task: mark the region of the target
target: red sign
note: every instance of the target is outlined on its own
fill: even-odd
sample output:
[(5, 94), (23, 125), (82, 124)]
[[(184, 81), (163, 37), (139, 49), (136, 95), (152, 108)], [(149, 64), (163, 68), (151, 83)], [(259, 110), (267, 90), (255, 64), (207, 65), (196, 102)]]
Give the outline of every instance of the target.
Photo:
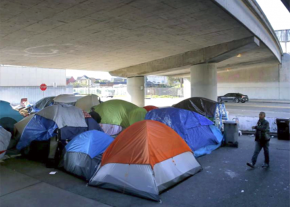
[(47, 85), (45, 84), (41, 84), (40, 87), (41, 90), (44, 91), (47, 89)]

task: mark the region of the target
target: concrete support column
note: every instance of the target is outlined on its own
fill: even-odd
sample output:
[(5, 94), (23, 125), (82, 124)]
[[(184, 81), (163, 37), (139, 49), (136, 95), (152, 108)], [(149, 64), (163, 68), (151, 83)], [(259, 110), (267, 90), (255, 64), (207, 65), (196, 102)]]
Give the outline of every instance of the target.
[(216, 64), (214, 63), (206, 63), (204, 64), (195, 65), (190, 69), (191, 77), (191, 96), (194, 97), (202, 97), (210, 99), (216, 101), (217, 99), (217, 75)]
[(185, 78), (182, 80), (184, 80), (183, 84), (183, 88), (184, 98), (187, 99), (191, 97), (191, 85), (190, 78)]
[(145, 103), (145, 99), (144, 84), (144, 77), (142, 76), (139, 76), (135, 77), (131, 77), (127, 78), (127, 95), (128, 101), (129, 101), (136, 105), (140, 107), (143, 107)]

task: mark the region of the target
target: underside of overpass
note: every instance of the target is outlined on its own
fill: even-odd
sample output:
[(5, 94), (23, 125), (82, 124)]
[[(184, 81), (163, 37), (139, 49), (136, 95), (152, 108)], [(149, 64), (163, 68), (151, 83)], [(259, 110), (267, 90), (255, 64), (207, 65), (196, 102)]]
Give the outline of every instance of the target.
[(270, 24), (255, 0), (235, 0), (231, 1), (223, 0), (171, 0), (167, 1), (157, 0), (52, 0), (48, 1), (36, 0), (2, 0), (0, 4), (1, 8), (0, 21), (0, 53), (1, 57), (0, 64), (7, 65), (16, 65), (47, 68), (107, 71), (115, 76), (130, 77), (150, 75), (162, 75), (188, 77), (193, 73), (192, 66), (200, 64), (214, 64), (215, 71), (225, 71), (244, 68), (250, 65), (281, 65), (282, 51), (280, 45)]

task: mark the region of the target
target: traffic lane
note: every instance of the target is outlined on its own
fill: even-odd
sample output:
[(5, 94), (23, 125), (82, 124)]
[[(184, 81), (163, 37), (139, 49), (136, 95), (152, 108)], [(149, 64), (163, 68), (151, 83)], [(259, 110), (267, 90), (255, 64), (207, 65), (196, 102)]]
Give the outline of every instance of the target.
[(286, 104), (270, 103), (252, 103), (248, 102), (250, 103), (225, 103), (226, 108), (227, 110), (230, 109), (242, 110), (263, 111), (277, 112), (281, 112), (290, 113), (290, 104)]

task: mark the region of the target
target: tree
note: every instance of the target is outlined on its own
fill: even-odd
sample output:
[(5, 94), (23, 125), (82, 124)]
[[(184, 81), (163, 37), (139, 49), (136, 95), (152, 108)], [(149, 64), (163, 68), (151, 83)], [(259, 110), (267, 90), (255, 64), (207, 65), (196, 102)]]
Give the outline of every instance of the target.
[(180, 88), (182, 88), (183, 80), (183, 78), (175, 77), (167, 77), (167, 81), (169, 86), (173, 87), (179, 85)]

